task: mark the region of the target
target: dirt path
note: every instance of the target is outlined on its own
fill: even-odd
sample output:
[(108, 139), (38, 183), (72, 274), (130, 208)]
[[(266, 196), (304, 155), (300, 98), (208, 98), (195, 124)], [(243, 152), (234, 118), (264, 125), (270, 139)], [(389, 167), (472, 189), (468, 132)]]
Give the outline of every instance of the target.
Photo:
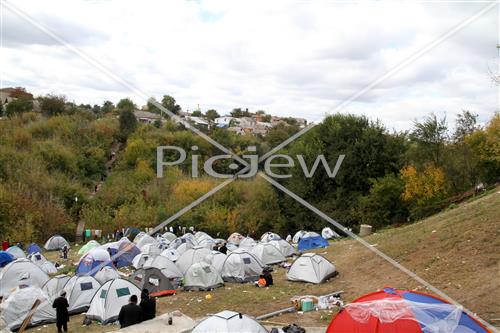
[[(117, 153), (123, 148), (123, 144), (119, 142), (115, 142), (111, 148), (111, 152), (110, 157), (106, 163), (106, 173), (104, 177), (96, 184), (94, 190), (91, 194), (91, 198), (95, 197), (95, 196), (99, 191), (103, 182), (104, 182), (107, 177), (111, 174), (113, 166), (117, 158)], [(85, 221), (81, 217), (77, 225), (76, 232), (76, 242), (80, 242), (84, 239), (82, 236), (85, 229)]]

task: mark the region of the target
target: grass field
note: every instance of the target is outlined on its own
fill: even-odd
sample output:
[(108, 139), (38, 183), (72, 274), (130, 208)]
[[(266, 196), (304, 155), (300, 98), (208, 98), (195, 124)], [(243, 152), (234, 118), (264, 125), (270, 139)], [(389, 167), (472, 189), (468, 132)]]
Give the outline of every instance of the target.
[[(365, 239), (372, 244), (489, 322), (498, 325), (500, 317), (500, 268), (499, 264), (500, 232), (500, 196), (498, 187), (494, 192), (476, 199), (417, 223), (404, 227), (381, 230)], [(389, 286), (425, 291), (424, 287), (355, 241), (346, 240), (332, 242), (328, 249), (316, 250), (334, 263), (340, 274), (326, 283), (317, 285), (286, 281), (285, 269), (279, 268), (274, 274), (275, 286), (261, 290), (249, 284), (228, 284), (224, 287), (210, 292), (180, 292), (175, 296), (158, 299), (158, 313), (178, 310), (196, 319), (226, 309), (237, 311), (256, 316), (290, 306), (290, 298), (296, 295), (320, 295), (344, 289), (343, 299), (348, 302), (365, 293)], [(294, 322), (304, 326), (327, 326), (333, 314), (330, 310), (303, 314), (288, 314), (273, 318), (271, 324), (278, 326)], [(104, 327), (95, 323), (88, 327), (82, 327), (83, 315), (71, 317), (70, 332), (104, 332), (112, 330), (115, 326)], [(54, 324), (31, 329), (42, 332), (55, 332)], [(79, 258), (72, 249), (71, 261), (75, 262)], [(48, 258), (55, 260), (58, 253), (49, 253)], [(204, 298), (208, 294), (212, 295), (211, 299)]]

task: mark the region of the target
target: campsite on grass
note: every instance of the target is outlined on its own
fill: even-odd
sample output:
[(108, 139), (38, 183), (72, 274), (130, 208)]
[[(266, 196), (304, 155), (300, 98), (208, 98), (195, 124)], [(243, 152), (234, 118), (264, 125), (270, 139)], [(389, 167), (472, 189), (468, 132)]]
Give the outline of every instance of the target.
[[(144, 287), (156, 298), (158, 314), (168, 314), (181, 325), (192, 325), (193, 332), (208, 332), (215, 327), (228, 327), (227, 332), (268, 332), (273, 327), (282, 327), (295, 323), (312, 331), (320, 327), (329, 332), (347, 332), (358, 326), (361, 330), (375, 325), (403, 327), (405, 332), (418, 332), (436, 323), (427, 320), (425, 313), (442, 313), (448, 324), (475, 332), (488, 332), (484, 326), (455, 306), (434, 295), (370, 253), (356, 242), (338, 236), (326, 240), (316, 232), (298, 232), (289, 243), (277, 234), (265, 234), (258, 240), (232, 234), (228, 241), (240, 239), (235, 249), (224, 254), (218, 251), (218, 241), (198, 245), (200, 240), (211, 238), (206, 232), (194, 231), (172, 238), (168, 232), (169, 240), (160, 233), (151, 238), (141, 231), (131, 240), (125, 237), (102, 245), (93, 239), (81, 244), (71, 244), (68, 259), (61, 258), (61, 253), (52, 249), (25, 255), (32, 259), (5, 257), (0, 275), (3, 300), (0, 318), (10, 330), (18, 330), (36, 299), (44, 300), (31, 317), (29, 326), (41, 332), (52, 332), (56, 314), (50, 303), (64, 290), (67, 296), (71, 318), (69, 324), (70, 330), (103, 332), (118, 329), (114, 323), (122, 306), (127, 304), (131, 294), (140, 295)], [(491, 254), (483, 244), (493, 241), (492, 248), (498, 244), (498, 239), (489, 238), (487, 230), (499, 222), (492, 208), (500, 204), (500, 194), (493, 192), (477, 199), (413, 225), (401, 228), (382, 230), (366, 238), (372, 244), (390, 253), (400, 244), (408, 256), (420, 250), (420, 242), (426, 241), (425, 253), (448, 250), (449, 258), (430, 263), (425, 260), (414, 262), (412, 268), (428, 277), (437, 277), (448, 292), (487, 315), (498, 305), (498, 298), (486, 296), (472, 284), (494, 286), (497, 282), (490, 279), (471, 281), (466, 275), (493, 269), (481, 261)], [(464, 266), (455, 285), (446, 283), (452, 276), (443, 274), (442, 268), (461, 260), (470, 260), (471, 266)], [(382, 322), (361, 319), (368, 313), (374, 318), (385, 318), (388, 305), (407, 310), (396, 321)], [(467, 258), (462, 252), (439, 240), (446, 236), (462, 241), (464, 250), (474, 249)], [(259, 289), (254, 284), (264, 272), (271, 272), (274, 285)], [(464, 239), (463, 231), (479, 221), (483, 223), (476, 231), (476, 239)], [(45, 272), (35, 256), (41, 257), (59, 269), (52, 273)], [(319, 244), (305, 251), (297, 251), (297, 247), (305, 238), (309, 244)], [(178, 251), (179, 255), (174, 261), (163, 254), (168, 249)], [(472, 212), (474, 217), (455, 225), (457, 218)], [(108, 252), (112, 248), (122, 249), (114, 259)], [(162, 327), (161, 322), (153, 322), (144, 327)], [(392, 288), (405, 284), (412, 289)], [(137, 253), (134, 258), (127, 258), (130, 252)], [(63, 248), (67, 243), (60, 239), (59, 243)], [(24, 283), (30, 287), (18, 289)], [(277, 315), (265, 316), (281, 310)], [(291, 256), (289, 247), (295, 249)]]
[(216, 0), (172, 1), (96, 0), (0, 0), (0, 333), (500, 333), (500, 0), (354, 0), (274, 1)]

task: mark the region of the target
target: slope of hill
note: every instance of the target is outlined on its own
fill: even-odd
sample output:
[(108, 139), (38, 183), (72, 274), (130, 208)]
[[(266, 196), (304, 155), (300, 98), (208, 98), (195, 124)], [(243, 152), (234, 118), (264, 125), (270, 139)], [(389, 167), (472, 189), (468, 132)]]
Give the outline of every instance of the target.
[[(483, 318), (493, 324), (497, 324), (500, 317), (499, 259), (498, 250), (500, 246), (500, 195), (498, 187), (494, 192), (463, 204), (454, 209), (445, 211), (420, 222), (405, 227), (386, 229), (366, 238), (366, 240)], [(285, 269), (279, 267), (275, 273), (275, 287), (260, 289), (250, 284), (228, 284), (224, 287), (210, 292), (180, 292), (175, 296), (158, 299), (158, 313), (163, 313), (178, 309), (192, 317), (197, 318), (225, 309), (229, 309), (257, 316), (282, 308), (290, 306), (290, 298), (296, 295), (320, 295), (339, 290), (345, 290), (343, 297), (345, 301), (350, 301), (363, 294), (388, 286), (424, 290), (425, 288), (403, 273), (375, 255), (360, 244), (353, 240), (334, 241), (328, 248), (316, 251), (335, 263), (340, 274), (326, 283), (317, 285), (290, 282), (286, 280)], [(303, 314), (287, 314), (270, 320), (275, 326), (294, 322), (304, 326), (327, 326), (334, 312), (315, 312)], [(102, 332), (111, 330), (94, 323), (84, 331)], [(70, 323), (74, 331), (83, 331), (80, 325), (82, 318), (74, 318)], [(48, 331), (54, 328), (45, 327), (41, 331)], [(210, 299), (204, 298), (208, 294), (212, 295)]]

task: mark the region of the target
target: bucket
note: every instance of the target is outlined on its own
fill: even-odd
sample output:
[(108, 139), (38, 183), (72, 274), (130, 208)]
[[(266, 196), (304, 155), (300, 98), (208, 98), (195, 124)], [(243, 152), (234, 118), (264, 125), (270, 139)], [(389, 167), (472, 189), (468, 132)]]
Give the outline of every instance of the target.
[(86, 238), (90, 238), (91, 236), (91, 231), (92, 230), (89, 229), (85, 230), (85, 236)]
[(315, 310), (314, 309), (314, 307), (313, 300), (309, 298), (306, 298), (301, 300), (301, 307), (302, 311), (306, 312)]

